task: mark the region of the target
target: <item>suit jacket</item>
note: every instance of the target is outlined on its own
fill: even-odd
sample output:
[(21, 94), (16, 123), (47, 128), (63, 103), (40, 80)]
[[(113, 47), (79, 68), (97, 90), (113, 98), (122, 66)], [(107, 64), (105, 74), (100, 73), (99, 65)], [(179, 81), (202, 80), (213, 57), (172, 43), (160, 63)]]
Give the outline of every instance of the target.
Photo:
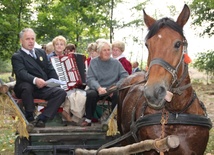
[(141, 71), (138, 67), (137, 69), (136, 67), (135, 72), (140, 72)]
[(12, 57), (12, 64), (13, 70), (16, 76), (16, 85), (18, 85), (22, 83), (23, 82), (28, 82), (33, 84), (33, 79), (36, 77), (42, 78), (45, 81), (51, 78), (59, 79), (58, 78), (58, 76), (50, 61), (48, 61), (46, 54), (44, 50), (35, 48), (35, 53), (37, 57), (37, 59), (35, 59), (29, 55), (24, 52), (23, 50), (19, 49)]
[(132, 74), (133, 73), (142, 71), (138, 68), (138, 67), (137, 68), (133, 68)]

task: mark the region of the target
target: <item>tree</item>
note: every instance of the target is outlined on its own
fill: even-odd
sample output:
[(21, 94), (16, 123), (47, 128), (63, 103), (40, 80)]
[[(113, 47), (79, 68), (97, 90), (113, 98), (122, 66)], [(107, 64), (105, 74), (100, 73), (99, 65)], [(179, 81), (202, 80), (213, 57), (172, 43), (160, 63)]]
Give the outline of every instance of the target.
[(99, 38), (110, 38), (110, 33), (111, 21), (110, 14), (111, 0), (93, 0), (89, 1), (85, 0), (78, 1), (74, 0), (66, 0), (60, 1), (54, 0), (50, 1), (46, 0), (47, 1), (38, 1), (36, 6), (37, 14), (37, 19), (34, 23), (34, 28), (37, 34), (37, 38), (40, 43), (46, 43), (50, 41), (58, 35), (62, 35), (70, 42), (76, 44), (78, 48), (78, 52), (82, 53), (86, 48), (88, 43), (93, 42)]
[(190, 6), (192, 12), (192, 16), (194, 20), (193, 23), (195, 25), (201, 26), (202, 33), (201, 31), (200, 34), (201, 36), (207, 34), (208, 36), (212, 36), (214, 33), (214, 28), (213, 30), (214, 24), (214, 4), (213, 0), (193, 0), (192, 4)]
[(32, 27), (35, 31), (37, 35), (37, 39), (38, 43), (47, 43), (52, 40), (55, 36), (61, 35), (65, 36), (68, 41), (76, 44), (81, 52), (85, 51), (86, 47), (89, 42), (93, 42), (99, 38), (110, 38), (110, 27), (113, 27), (116, 22), (111, 20), (111, 15), (112, 3), (115, 6), (119, 0), (90, 0), (92, 1), (84, 0), (79, 1), (73, 0), (19, 0), (13, 1), (9, 0), (1, 0), (0, 5), (0, 20), (1, 24), (0, 27), (0, 57), (4, 59), (10, 59), (13, 53), (20, 47), (18, 35), (21, 30), (26, 27)]
[[(143, 28), (144, 22), (143, 24), (142, 10), (145, 6), (147, 4), (148, 0), (144, 0), (144, 1), (139, 3), (128, 1), (130, 0), (123, 0), (123, 2), (121, 3), (127, 4), (125, 5), (129, 7), (125, 7), (124, 9), (129, 9), (131, 18), (128, 18), (125, 13), (124, 16), (125, 17), (114, 17), (115, 21), (117, 20), (117, 21), (116, 25), (114, 22), (114, 30), (117, 31), (123, 29), (125, 30), (125, 33), (122, 39), (125, 43), (131, 45), (131, 42), (134, 48), (135, 44), (142, 46), (143, 49), (143, 37), (142, 39), (143, 33)], [(136, 55), (136, 51), (131, 49), (129, 55), (127, 57), (130, 61), (135, 52)], [(142, 56), (140, 56), (134, 61), (141, 61)], [(134, 31), (137, 32), (137, 36), (135, 33), (131, 33)], [(117, 8), (120, 9), (122, 8)], [(127, 34), (126, 32), (127, 29)], [(132, 3), (134, 4), (131, 4)], [(135, 18), (132, 18), (133, 17)]]
[(0, 56), (3, 60), (10, 59), (12, 54), (19, 48), (19, 39), (18, 34), (22, 28), (22, 27), (26, 27), (30, 24), (29, 22), (31, 18), (32, 12), (30, 11), (31, 7), (32, 0), (17, 0), (15, 1), (1, 0), (0, 5), (0, 24), (1, 22), (0, 29)]
[(205, 71), (207, 75), (207, 84), (208, 82), (208, 77), (211, 76), (211, 78), (214, 74), (214, 51), (210, 50), (211, 51), (203, 52), (199, 53), (194, 63), (193, 62), (193, 67), (197, 68), (200, 71)]

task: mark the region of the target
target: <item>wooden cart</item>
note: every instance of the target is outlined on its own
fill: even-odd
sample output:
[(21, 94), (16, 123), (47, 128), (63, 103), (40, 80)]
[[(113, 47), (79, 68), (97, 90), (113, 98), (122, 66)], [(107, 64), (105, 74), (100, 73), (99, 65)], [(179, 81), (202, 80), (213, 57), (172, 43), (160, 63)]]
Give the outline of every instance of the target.
[[(94, 154), (113, 155), (120, 154), (125, 151), (127, 152), (124, 154), (133, 154), (147, 150), (154, 149), (158, 151), (163, 150), (167, 150), (171, 148), (175, 148), (179, 145), (179, 141), (178, 137), (172, 135), (167, 137), (163, 139), (155, 140), (149, 140), (143, 141), (126, 146), (122, 147), (119, 142), (124, 138), (119, 134), (113, 134), (107, 137), (107, 130), (109, 130), (109, 122), (113, 119), (116, 114), (115, 112), (117, 107), (113, 110), (105, 120), (97, 123), (92, 123), (92, 126), (83, 127), (77, 126), (65, 126), (62, 121), (61, 112), (57, 113), (54, 119), (47, 122), (45, 128), (36, 128), (25, 119), (21, 105), (21, 100), (17, 99), (12, 96), (9, 90), (10, 86), (3, 84), (0, 78), (0, 93), (8, 96), (11, 102), (12, 106), (11, 108), (14, 107), (18, 114), (24, 122), (28, 135), (29, 136), (22, 136), (17, 132), (18, 135), (15, 141), (15, 155), (75, 155), (83, 154), (88, 155)], [(35, 104), (45, 104), (45, 101), (35, 99)], [(105, 146), (110, 146), (109, 150)], [(97, 150), (101, 151), (98, 154)], [(103, 149), (99, 150), (102, 146)]]

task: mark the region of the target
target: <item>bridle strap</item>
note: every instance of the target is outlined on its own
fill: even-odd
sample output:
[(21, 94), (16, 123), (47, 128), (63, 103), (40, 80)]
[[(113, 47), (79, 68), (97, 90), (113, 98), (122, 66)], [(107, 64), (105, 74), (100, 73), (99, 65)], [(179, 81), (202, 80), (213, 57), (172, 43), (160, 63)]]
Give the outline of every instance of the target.
[(182, 81), (187, 77), (188, 73), (188, 64), (184, 63), (184, 70), (182, 74), (180, 79), (177, 79), (175, 87), (177, 87), (182, 83), (180, 82), (184, 82)]
[(174, 83), (177, 79), (177, 72), (176, 68), (175, 68), (169, 64), (169, 63), (164, 60), (160, 58), (156, 58), (154, 59), (150, 62), (149, 69), (146, 75), (146, 78), (148, 78), (149, 72), (151, 67), (156, 64), (156, 65), (160, 65), (161, 66), (165, 69), (170, 73), (171, 73), (172, 77), (173, 77), (173, 81), (172, 84), (174, 84)]
[(181, 95), (183, 91), (187, 89), (187, 88), (191, 86), (191, 83), (189, 83), (183, 86), (172, 88), (172, 93), (175, 94)]
[[(187, 74), (186, 66), (183, 67), (185, 67), (184, 69), (184, 73), (182, 75), (181, 79), (178, 80), (178, 75), (177, 77), (178, 71), (178, 70), (180, 66), (183, 61), (184, 57), (184, 53), (187, 53), (187, 45), (188, 45), (186, 40), (184, 36), (183, 47), (183, 49), (182, 54), (178, 63), (176, 66), (177, 67), (174, 67), (164, 60), (160, 58), (155, 58), (150, 62), (148, 70), (145, 77), (146, 77), (146, 80), (148, 80), (149, 73), (150, 69), (153, 65), (159, 65), (163, 67), (165, 69), (172, 75), (173, 79), (170, 87), (171, 90), (176, 81), (178, 82), (177, 86), (177, 88), (179, 83), (180, 84), (186, 76)], [(183, 93), (179, 91), (179, 89), (182, 91), (189, 87), (190, 85), (189, 83), (187, 86), (178, 88), (178, 90), (175, 90), (178, 91), (179, 93)]]

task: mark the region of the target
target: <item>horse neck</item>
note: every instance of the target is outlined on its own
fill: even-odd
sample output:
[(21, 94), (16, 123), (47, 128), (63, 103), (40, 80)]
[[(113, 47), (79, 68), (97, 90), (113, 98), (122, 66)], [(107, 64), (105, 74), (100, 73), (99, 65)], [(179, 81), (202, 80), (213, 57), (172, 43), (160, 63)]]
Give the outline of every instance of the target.
[[(192, 86), (191, 87), (191, 82), (190, 77), (188, 71), (187, 72), (185, 78), (180, 81), (178, 86), (177, 84), (176, 88), (181, 89), (183, 88), (184, 90), (181, 91), (181, 94), (175, 93), (173, 93), (173, 97), (171, 102), (166, 104), (166, 108), (170, 111), (178, 113), (188, 113), (199, 114), (203, 114), (203, 110), (200, 105), (199, 102), (199, 101)], [(187, 89), (186, 87), (187, 85)]]

